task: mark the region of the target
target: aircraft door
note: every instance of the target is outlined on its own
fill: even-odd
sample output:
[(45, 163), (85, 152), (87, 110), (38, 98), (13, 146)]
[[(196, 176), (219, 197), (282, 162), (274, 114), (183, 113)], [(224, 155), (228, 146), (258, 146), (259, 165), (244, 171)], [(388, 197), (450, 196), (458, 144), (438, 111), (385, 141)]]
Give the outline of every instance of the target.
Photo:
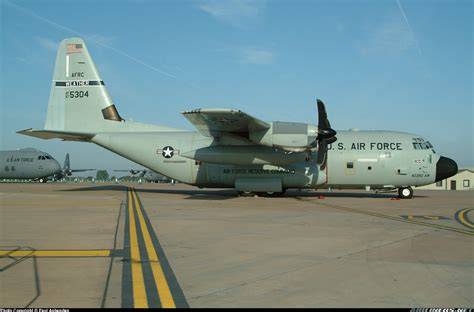
[(384, 153), (380, 153), (379, 156), (378, 162), (379, 162), (381, 168), (384, 169), (386, 167), (386, 163), (391, 157), (391, 152), (382, 152)]

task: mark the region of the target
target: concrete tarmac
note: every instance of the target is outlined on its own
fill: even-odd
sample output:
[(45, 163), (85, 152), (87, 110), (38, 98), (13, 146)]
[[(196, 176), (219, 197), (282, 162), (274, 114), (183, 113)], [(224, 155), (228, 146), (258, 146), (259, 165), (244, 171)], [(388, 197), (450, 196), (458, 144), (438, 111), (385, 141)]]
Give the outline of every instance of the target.
[(431, 191), (415, 189), (415, 197), (410, 200), (396, 200), (394, 193), (384, 194), (362, 191), (289, 191), (287, 196), (279, 198), (237, 197), (233, 190), (200, 189), (180, 184), (120, 184), (0, 183), (0, 307), (258, 307), (474, 307), (474, 191)]

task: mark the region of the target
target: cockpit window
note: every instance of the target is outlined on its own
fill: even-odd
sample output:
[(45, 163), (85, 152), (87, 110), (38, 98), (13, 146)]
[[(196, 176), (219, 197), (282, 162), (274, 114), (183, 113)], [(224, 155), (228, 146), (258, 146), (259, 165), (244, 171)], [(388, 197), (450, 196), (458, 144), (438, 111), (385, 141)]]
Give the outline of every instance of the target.
[(424, 141), (424, 139), (420, 138), (413, 138), (413, 145), (414, 149), (418, 150), (422, 149), (421, 150), (431, 149), (433, 148), (432, 144), (428, 141)]

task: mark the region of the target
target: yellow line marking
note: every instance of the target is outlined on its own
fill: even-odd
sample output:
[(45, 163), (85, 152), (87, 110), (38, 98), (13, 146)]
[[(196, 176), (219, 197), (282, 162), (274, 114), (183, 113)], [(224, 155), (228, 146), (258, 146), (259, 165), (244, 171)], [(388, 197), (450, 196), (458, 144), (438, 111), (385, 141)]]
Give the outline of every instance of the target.
[(132, 202), (132, 193), (129, 187), (128, 192), (129, 223), (130, 237), (131, 263), (132, 271), (133, 297), (134, 307), (139, 308), (148, 308), (147, 296), (146, 295), (144, 280), (139, 251), (135, 220)]
[(0, 250), (0, 257), (4, 257), (8, 256), (15, 257), (24, 257), (28, 256), (45, 257), (109, 257), (112, 251), (109, 250)]
[(422, 216), (426, 219), (437, 220), (439, 220), (439, 217), (437, 216)]
[(163, 308), (176, 308), (170, 289), (165, 276), (162, 269), (155, 249), (149, 232), (144, 219), (138, 200), (138, 196), (136, 193), (135, 189), (132, 189), (132, 193), (134, 196), (134, 200), (136, 204), (138, 217), (140, 222), (148, 256), (151, 266), (154, 278), (161, 304)]
[(435, 224), (420, 221), (412, 220), (408, 220), (403, 218), (371, 212), (357, 209), (339, 206), (323, 203), (316, 203), (309, 200), (298, 198), (299, 200), (304, 201), (310, 203), (314, 205), (318, 205), (325, 206), (331, 208), (348, 211), (382, 218), (398, 221), (414, 224), (426, 226), (456, 232), (470, 235), (474, 235), (473, 231), (461, 229), (453, 227), (446, 226)]
[[(45, 202), (39, 202), (35, 203), (27, 202), (24, 203), (20, 202), (1, 202), (0, 200), (0, 206), (11, 205), (33, 206), (37, 205), (58, 206), (67, 206), (68, 204), (53, 202), (55, 203)], [(100, 204), (90, 204), (88, 201), (87, 204), (89, 206), (103, 206), (104, 203), (116, 203), (116, 201), (101, 201)], [(69, 203), (69, 205), (77, 205), (82, 203), (80, 202), (74, 201), (76, 202), (72, 203)]]
[(464, 225), (470, 228), (474, 229), (474, 224), (473, 224), (466, 218), (465, 217), (466, 214), (472, 210), (474, 210), (471, 208), (465, 208), (467, 209), (463, 209), (458, 215), (459, 219), (463, 225)]

